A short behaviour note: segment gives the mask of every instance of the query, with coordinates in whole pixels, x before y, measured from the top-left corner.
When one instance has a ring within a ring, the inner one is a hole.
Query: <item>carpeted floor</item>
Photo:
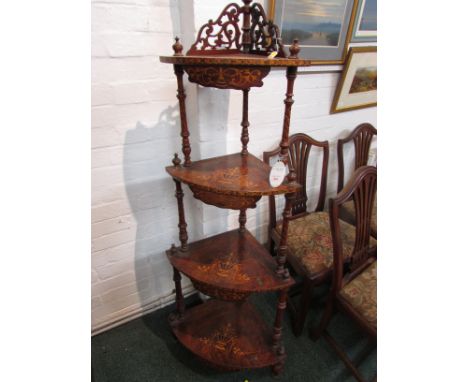
[[[302,337],[296,338],[292,333],[289,315],[286,311],[283,332],[283,336],[287,357],[284,374],[275,378],[269,368],[225,373],[211,369],[204,365],[179,343],[172,334],[167,321],[167,316],[175,307],[169,306],[106,332],[92,338],[92,359],[94,382],[133,382],[160,381],[164,382],[181,381],[234,381],[239,382],[272,381],[340,381],[355,381],[344,365],[325,340],[321,339],[314,343],[308,336],[308,331],[304,330]],[[337,314],[333,319],[329,328],[330,334],[347,350],[347,354],[353,359],[359,356],[366,347],[367,342],[362,332],[345,315]],[[273,324],[275,310],[276,294],[253,295],[251,299],[265,318]],[[370,380],[376,374],[376,350],[374,349],[358,367],[366,379]],[[324,306],[316,306],[309,314],[308,326],[317,321]]]

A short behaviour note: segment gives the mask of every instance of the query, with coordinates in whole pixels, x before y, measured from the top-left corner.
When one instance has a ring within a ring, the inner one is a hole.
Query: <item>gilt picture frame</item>
[[[375,106],[377,105],[377,47],[372,46],[370,47],[352,47],[349,52],[343,72],[338,84],[331,107],[331,114],[335,113]]]
[[[351,37],[350,42],[354,43],[363,42],[377,42],[377,0],[356,0],[351,19]]]
[[[269,0],[268,15],[279,28],[282,41],[286,48],[290,46],[294,38],[298,38],[301,49],[300,57],[314,60],[316,65],[324,65],[343,64],[345,60],[351,35],[351,18],[356,0]]]

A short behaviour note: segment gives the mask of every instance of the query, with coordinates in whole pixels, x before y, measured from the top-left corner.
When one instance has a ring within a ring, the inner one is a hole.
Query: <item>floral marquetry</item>
[[[244,302],[232,303],[215,300],[211,300],[188,311],[184,320],[179,322],[174,328],[174,332],[179,341],[190,350],[209,363],[221,369],[233,370],[262,367],[273,365],[277,362],[277,356],[274,351],[271,330],[264,324],[263,320],[254,307],[248,301]],[[197,335],[191,335],[196,331]]]
[[[213,272],[216,276],[224,278],[230,278],[236,282],[250,281],[250,277],[245,273],[239,261],[235,257],[233,251],[227,255],[227,258],[219,258],[215,260],[215,261],[208,265],[198,265],[198,269],[203,272],[207,272],[209,273]]]
[[[269,73],[270,69],[269,67],[237,67],[229,66],[225,67],[221,66],[186,66],[184,68],[188,75],[189,81],[208,87],[214,87],[222,89],[247,89],[251,87],[261,87],[263,84],[262,79]]]
[[[237,230],[233,230],[209,238],[194,242],[189,244],[187,251],[182,251],[180,247],[175,251],[167,251],[168,258],[173,266],[192,280],[194,284],[201,284],[204,293],[211,296],[227,300],[237,300],[242,296],[247,297],[250,293],[257,292],[278,290],[294,284],[292,280],[282,280],[276,276],[276,265],[275,261],[262,245],[256,240],[248,230],[242,233]],[[244,294],[231,294],[232,291]],[[232,299],[228,296],[235,296]]]
[[[237,358],[246,357],[244,356],[248,354],[240,349],[239,338],[236,334],[231,323],[228,323],[221,328],[217,330],[209,337],[202,337],[201,341],[205,346],[205,352],[209,352],[213,349],[220,352],[228,354],[230,357]],[[251,352],[251,354],[255,354],[255,352]]]

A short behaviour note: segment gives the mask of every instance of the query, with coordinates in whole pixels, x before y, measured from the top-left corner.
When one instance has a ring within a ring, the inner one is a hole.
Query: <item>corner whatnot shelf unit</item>
[[[297,74],[297,67],[312,65],[312,61],[298,58],[300,48],[296,39],[289,49],[290,55],[286,56],[277,25],[267,19],[262,6],[249,0],[243,0],[243,6],[233,3],[226,6],[217,19],[209,21],[201,27],[195,42],[184,56],[178,37],[173,47],[174,56],[160,56],[160,62],[173,64],[178,86],[177,96],[180,110],[183,161],[175,154],[172,165],[165,168],[175,181],[179,218],[179,232],[180,246],[173,245],[166,253],[173,267],[176,296],[176,311],[170,315],[169,321],[175,335],[184,346],[206,362],[218,368],[232,370],[272,366],[275,374],[282,373],[286,354],[281,340],[282,323],[288,289],[295,283],[285,267],[288,223],[291,216],[292,198],[302,187],[295,182],[294,168],[290,168],[288,176],[280,186],[272,187],[269,183],[270,167],[248,152],[248,115],[249,91],[251,87],[260,87],[272,67],[285,67],[287,80],[284,116],[279,158],[288,166],[289,129],[294,84]],[[192,162],[183,83],[184,72],[188,75],[188,81],[207,87],[243,90],[243,102],[241,143],[243,148],[240,153]],[[239,229],[189,243],[184,209],[182,183],[187,184],[196,199],[218,207],[239,210]],[[275,260],[245,227],[247,208],[255,208],[260,197],[284,194],[286,198],[280,246]],[[247,298],[251,293],[278,291],[278,301],[273,329],[269,327]],[[197,290],[213,298],[186,311],[181,285],[181,272],[189,278]]]

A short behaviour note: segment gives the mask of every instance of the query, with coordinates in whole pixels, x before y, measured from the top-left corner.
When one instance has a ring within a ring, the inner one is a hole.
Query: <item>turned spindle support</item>
[[[176,187],[176,191],[175,195],[177,199],[179,218],[179,225],[178,223],[179,231],[179,237],[181,245],[181,251],[185,252],[189,248],[187,243],[188,239],[187,228],[187,224],[185,220],[185,215],[183,201],[184,194],[182,190],[181,182],[175,179],[174,180]]]
[[[177,84],[178,88],[177,92],[177,96],[179,103],[181,126],[182,150],[184,157],[184,166],[187,167],[191,165],[191,160],[190,156],[191,150],[190,142],[189,138],[190,134],[188,129],[186,111],[186,107],[185,102],[186,96],[183,83],[183,79],[184,71],[182,66],[178,65],[174,65],[174,71],[176,75],[177,79]]]
[[[294,194],[285,194],[285,205],[283,213],[283,219],[281,233],[280,242],[278,250],[278,254],[276,258],[277,264],[276,274],[284,278],[285,279],[289,279],[289,272],[285,265],[286,261],[287,243],[287,237],[288,231],[289,221],[292,215],[292,202],[294,198]]]
[[[277,355],[278,361],[273,367],[273,372],[276,376],[283,372],[286,357],[285,350],[282,341],[282,327],[284,312],[286,308],[287,304],[287,289],[282,289],[279,293],[278,303],[276,313],[275,321],[273,331],[273,349]]]
[[[287,78],[287,86],[286,97],[284,101],[285,107],[283,125],[282,139],[280,145],[280,158],[286,166],[288,166],[289,158],[288,152],[289,148],[289,133],[291,113],[292,106],[294,102],[293,97],[294,82],[297,76],[297,67],[293,66],[287,68],[286,76]],[[289,47],[290,53],[289,59],[297,59],[300,49],[297,38],[296,40],[295,38],[293,44]],[[288,181],[294,181],[296,177],[294,167],[289,168]]]
[[[181,275],[179,271],[173,266],[173,280],[175,285],[176,301],[176,312],[171,313],[169,317],[169,322],[171,326],[176,326],[183,318],[185,310],[185,306],[184,299],[182,291],[181,282]],[[174,244],[171,247],[171,251],[174,255],[177,250]]]
[[[241,209],[239,215],[239,231],[240,233],[244,233],[246,229],[245,230],[245,225],[247,220],[246,215],[246,209]]]
[[[282,138],[280,145],[280,158],[286,166],[288,166],[289,158],[288,152],[289,148],[289,133],[291,113],[292,106],[294,102],[293,98],[293,94],[294,82],[297,76],[297,67],[288,67],[286,76],[287,78],[287,86],[286,97],[284,101],[285,107],[283,123],[283,127]],[[293,170],[292,166],[289,170],[288,180],[292,182],[295,178],[294,168]]]
[[[242,155],[246,155],[248,154],[248,150],[247,148],[249,140],[249,133],[248,128],[250,124],[248,118],[248,94],[250,90],[251,89],[243,89],[243,113],[241,125],[242,127],[241,141],[242,145],[242,149],[241,153]]]
[[[242,37],[242,53],[249,53],[251,49],[252,45],[251,35],[250,31],[251,25],[251,9],[250,4],[253,0],[243,0],[244,5],[242,6],[243,12]]]

